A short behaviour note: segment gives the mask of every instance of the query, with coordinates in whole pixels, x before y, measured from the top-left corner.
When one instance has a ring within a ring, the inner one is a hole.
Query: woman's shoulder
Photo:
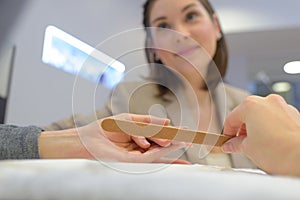
[[[231,85],[224,83],[224,87],[227,94],[236,96],[237,95],[246,97],[250,95],[250,93],[249,92],[245,90]]]
[[[149,113],[153,105],[159,104],[160,105],[165,102],[161,98],[157,96],[158,92],[158,88],[156,84],[148,81],[141,81],[139,82],[123,82],[118,85],[112,93],[110,103],[114,108],[114,110],[139,114]]]
[[[141,98],[152,97],[157,96],[158,92],[158,89],[157,84],[147,81],[137,81],[133,82],[122,82],[115,87],[112,91],[112,94],[114,94],[117,96],[129,96],[127,95],[133,96],[137,98]]]
[[[228,103],[233,105],[233,107],[236,105],[240,104],[244,99],[250,95],[251,94],[247,91],[237,87],[224,83],[219,85],[217,91],[219,97],[224,95],[221,94],[224,94],[224,89],[225,91],[225,98],[228,100],[226,100]]]

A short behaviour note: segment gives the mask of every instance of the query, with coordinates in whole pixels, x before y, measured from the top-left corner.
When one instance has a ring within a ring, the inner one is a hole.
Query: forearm
[[[292,176],[296,176],[300,177],[300,138],[300,132],[298,132],[298,137],[291,138],[290,145],[291,145],[290,150],[287,154],[286,157],[286,161],[287,162],[283,163],[284,174],[290,175]]]
[[[267,138],[262,138],[263,133],[259,134],[261,136],[260,141],[266,141],[261,144],[257,140],[251,148],[248,148],[249,151],[245,153],[254,159],[260,168],[271,174],[285,175],[292,176],[300,176],[300,146],[299,148],[300,140],[300,135],[299,131],[294,129],[289,129],[291,130],[286,129],[286,131],[275,132]],[[260,144],[256,146],[255,144]]]
[[[290,168],[289,166],[291,173],[288,173],[288,175],[296,176],[300,177],[300,151],[297,152],[297,157],[293,157],[295,158],[291,161],[294,161],[292,162]]]
[[[80,138],[77,132],[77,129],[67,129],[69,130],[53,131],[46,131],[41,134],[38,141],[39,145],[39,147],[40,157],[46,159],[53,159],[76,158],[92,158],[92,157],[81,142]]]
[[[43,129],[40,128],[35,126],[21,127],[10,125],[0,125],[0,158],[1,160],[6,159],[35,159],[39,158],[38,143],[38,138]]]

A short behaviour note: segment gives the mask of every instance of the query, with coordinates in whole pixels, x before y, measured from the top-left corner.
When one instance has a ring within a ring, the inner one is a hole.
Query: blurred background
[[[2,120],[8,123],[23,125],[45,125],[64,117],[71,115],[73,111],[77,112],[88,113],[93,111],[90,105],[92,95],[94,107],[99,108],[103,106],[111,90],[101,86],[97,87],[97,92],[93,92],[94,84],[64,71],[51,66],[42,62],[42,58],[45,30],[48,25],[54,25],[93,47],[98,47],[112,57],[118,56],[120,49],[125,47],[132,48],[143,47],[144,41],[143,30],[134,31],[134,37],[122,38],[120,34],[133,29],[142,28],[142,6],[145,0],[53,0],[49,1],[31,0],[0,0],[0,82],[0,103]],[[264,96],[270,93],[279,93],[290,103],[300,109],[300,74],[291,75],[284,72],[283,68],[286,63],[300,59],[300,0],[277,1],[271,0],[253,0],[249,1],[233,0],[210,0],[217,12],[227,39],[229,50],[229,69],[225,81],[233,85],[247,90],[252,93]],[[137,50],[128,54],[124,60],[127,72],[132,72],[135,66],[145,63],[145,57],[142,50]],[[129,73],[126,79],[131,80],[140,79],[139,73]],[[81,90],[74,100],[74,85]],[[74,102],[79,102],[75,109]]]

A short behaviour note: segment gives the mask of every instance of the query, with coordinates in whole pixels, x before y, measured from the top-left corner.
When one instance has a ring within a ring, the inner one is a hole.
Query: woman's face
[[[211,17],[201,3],[197,0],[157,0],[153,5],[150,15],[150,20],[151,30],[152,41],[156,56],[158,58],[168,67],[173,69],[180,73],[188,79],[196,78],[195,77],[200,71],[202,77],[206,77],[207,67],[211,61],[216,51],[217,41],[220,35],[220,30],[219,25],[215,16]]]

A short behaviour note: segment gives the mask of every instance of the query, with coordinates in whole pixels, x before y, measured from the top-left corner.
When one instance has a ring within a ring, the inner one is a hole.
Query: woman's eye
[[[188,13],[186,17],[188,21],[193,20],[197,17],[197,14],[193,12],[194,13]]]
[[[162,23],[158,25],[158,28],[165,29],[169,28],[168,24],[166,23]]]

